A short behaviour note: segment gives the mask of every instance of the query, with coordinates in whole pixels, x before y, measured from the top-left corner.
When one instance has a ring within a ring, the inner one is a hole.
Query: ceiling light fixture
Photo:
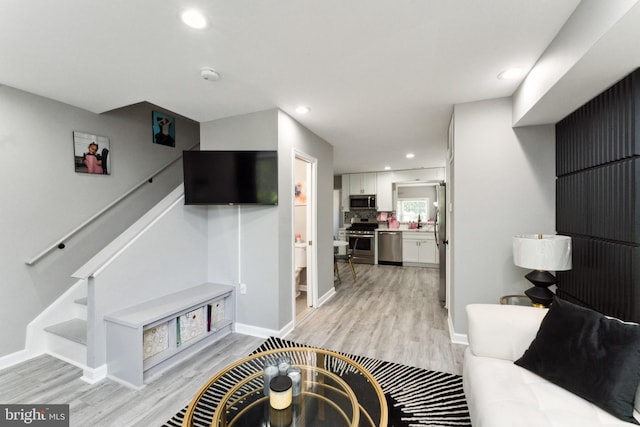
[[[412,153],[408,153],[407,155],[406,153],[406,158],[409,159],[411,159],[415,157],[416,156]]]
[[[510,68],[506,70],[505,70],[499,74],[498,75],[498,79],[503,80],[511,80],[516,79],[522,76],[524,74],[523,73],[522,69],[518,68]]]
[[[296,112],[299,114],[306,114],[310,112],[310,108],[306,106],[299,106],[296,108]]]
[[[392,168],[389,166],[384,166],[384,170],[389,170]]]
[[[204,15],[200,12],[194,9],[190,9],[185,11],[181,14],[181,18],[184,23],[188,26],[195,29],[204,29],[207,25],[207,20]]]

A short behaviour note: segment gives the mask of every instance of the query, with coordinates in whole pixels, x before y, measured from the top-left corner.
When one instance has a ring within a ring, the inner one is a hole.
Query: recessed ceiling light
[[[207,25],[207,20],[204,15],[200,12],[194,9],[190,9],[185,11],[181,14],[181,18],[184,23],[190,27],[196,29],[204,29]]]
[[[498,79],[505,80],[511,80],[516,79],[522,76],[524,74],[523,73],[522,69],[518,68],[510,68],[498,74]]]
[[[306,106],[299,106],[296,108],[296,112],[299,114],[306,114],[310,112],[310,108]]]
[[[389,170],[392,168],[390,166],[386,166],[385,165],[384,170]]]
[[[412,153],[408,153],[407,155],[406,153],[406,158],[410,159],[415,157],[416,156]]]

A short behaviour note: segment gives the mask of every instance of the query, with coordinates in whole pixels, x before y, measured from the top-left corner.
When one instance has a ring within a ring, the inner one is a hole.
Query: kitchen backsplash
[[[344,219],[344,224],[350,224],[352,218],[366,218],[375,220],[380,212],[373,210],[359,210],[355,211],[350,211],[344,212],[343,221]],[[387,212],[390,216],[393,212]]]
[[[364,209],[366,210],[350,211],[344,212],[344,224],[350,224],[352,218],[364,218],[375,219],[377,216],[377,210],[368,210]]]

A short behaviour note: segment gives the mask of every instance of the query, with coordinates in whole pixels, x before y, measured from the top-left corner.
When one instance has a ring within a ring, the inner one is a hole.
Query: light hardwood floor
[[[445,311],[437,301],[438,270],[425,268],[357,265],[358,277],[354,284],[346,264],[340,264],[342,283],[336,285],[337,295],[298,324],[294,332],[283,338],[301,343],[428,369],[460,374],[464,346],[450,344]],[[187,404],[204,383],[220,369],[250,352],[262,343],[263,339],[236,334],[231,334],[181,365],[171,369],[139,391],[130,390],[109,379],[90,386],[79,379],[82,373],[80,369],[49,356],[42,356],[0,371],[0,403],[49,404],[70,403],[71,426],[123,427],[128,426],[159,426]]]

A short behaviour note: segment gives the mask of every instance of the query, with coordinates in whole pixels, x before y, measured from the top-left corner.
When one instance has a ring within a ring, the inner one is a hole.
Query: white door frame
[[[307,163],[307,180],[306,187],[308,190],[307,198],[308,204],[306,223],[306,227],[307,241],[312,242],[307,247],[307,293],[309,306],[314,307],[318,307],[318,298],[317,247],[317,168],[318,160],[315,158],[301,151],[294,149],[292,170],[295,171],[295,163],[296,159],[301,159]],[[295,308],[296,298],[295,286],[292,286],[292,304],[294,323],[295,325],[296,306]],[[291,206],[292,212],[292,236],[295,236],[295,225],[293,219],[295,219],[295,202]],[[292,186],[292,195],[295,188],[295,176],[292,176],[291,184]],[[295,284],[295,267],[292,271],[292,283]]]
[[[454,220],[453,202],[454,192],[454,178],[455,174],[454,169],[455,118],[455,111],[451,117],[448,132],[448,155],[445,173],[446,174],[445,183],[446,206],[440,208],[445,210],[445,233],[448,243],[446,246],[446,303],[445,307],[448,311],[449,320],[452,321],[450,316],[453,296],[452,289],[454,282],[453,278],[454,270],[453,266],[454,262],[454,253],[452,249],[454,242],[453,234],[454,230],[453,224]]]

